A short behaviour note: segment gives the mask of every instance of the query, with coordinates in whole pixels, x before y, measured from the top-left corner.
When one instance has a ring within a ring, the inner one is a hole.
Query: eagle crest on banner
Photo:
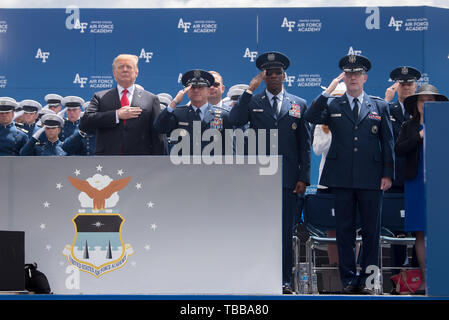
[[[77,268],[81,271],[91,274],[98,278],[104,274],[113,271],[122,267],[126,264],[129,256],[133,254],[133,250],[131,246],[123,242],[121,233],[123,224],[125,220],[118,212],[113,210],[119,199],[118,192],[127,186],[132,177],[114,180],[106,175],[95,174],[94,176],[84,180],[68,176],[70,182],[77,190],[81,191],[78,198],[82,207],[88,209],[80,209],[72,220],[75,230],[75,234],[74,239],[71,245],[66,245],[63,252],[69,263]]]

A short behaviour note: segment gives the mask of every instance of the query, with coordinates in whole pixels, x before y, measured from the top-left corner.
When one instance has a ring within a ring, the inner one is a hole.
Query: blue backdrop
[[[446,38],[449,27],[449,10],[430,7],[362,7],[340,8],[246,8],[224,9],[82,9],[71,7],[63,9],[0,9],[0,96],[9,96],[18,100],[33,99],[45,104],[44,97],[48,92],[63,95],[78,95],[89,101],[94,92],[113,87],[112,59],[120,53],[134,53],[140,57],[138,83],[153,93],[167,92],[174,96],[181,89],[180,75],[189,69],[196,68],[220,71],[227,87],[240,83],[248,83],[258,72],[254,64],[257,54],[271,50],[281,51],[290,57],[291,65],[287,72],[286,90],[311,102],[333,78],[339,75],[338,60],[350,52],[367,56],[373,64],[365,89],[367,93],[383,97],[389,82],[390,71],[401,64],[417,67],[424,74],[420,82],[429,82],[435,85],[444,93],[449,94],[449,83],[446,79],[449,69],[449,43]],[[317,184],[319,158],[314,156],[312,163],[312,183]]]

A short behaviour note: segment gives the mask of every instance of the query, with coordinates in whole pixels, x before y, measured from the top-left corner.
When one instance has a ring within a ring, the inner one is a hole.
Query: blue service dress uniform
[[[282,185],[283,189],[282,196],[283,237],[282,241],[283,245],[282,255],[283,259],[283,284],[291,284],[293,259],[292,254],[292,241],[294,222],[300,213],[299,197],[293,192],[298,181],[303,181],[306,185],[310,185],[310,151],[311,147],[310,128],[303,116],[307,108],[306,101],[285,91],[279,113],[276,114],[265,91],[254,95],[245,91],[240,97],[238,102],[230,111],[229,118],[232,125],[239,127],[249,124],[249,129],[255,130],[257,145],[259,147],[258,134],[259,130],[267,130],[266,138],[265,154],[270,154],[270,129],[277,129],[278,154],[282,156]],[[262,153],[258,148],[257,153]]]
[[[76,129],[78,129],[80,121],[79,118],[77,121],[73,122],[70,121],[66,118],[64,122],[64,126],[61,129],[61,131],[59,135],[59,139],[63,142],[74,133]]]
[[[21,156],[66,156],[67,152],[63,148],[63,144],[59,139],[53,143],[49,141],[41,142],[33,137],[32,137],[21,150],[20,153]]]
[[[35,124],[37,123],[30,124],[32,125],[25,123],[17,123],[15,124],[17,128],[27,134],[29,140],[33,135],[36,132],[41,128]]]
[[[0,125],[0,156],[15,156],[19,155],[21,149],[24,147],[28,140],[27,134],[21,131],[16,127],[14,123],[10,123],[9,125]]]
[[[357,120],[352,112],[349,100],[346,94],[340,97],[330,98],[321,95],[314,101],[306,112],[305,117],[311,123],[328,125],[332,133],[332,140],[319,183],[330,188],[335,197],[336,226],[340,276],[344,287],[348,286],[363,287],[368,276],[365,271],[369,265],[379,266],[379,256],[380,216],[382,198],[382,193],[380,189],[381,179],[387,177],[394,178],[394,167],[393,136],[388,105],[385,101],[379,98],[370,96],[364,93]],[[362,239],[361,276],[357,276],[355,252],[357,205],[360,218]]]
[[[398,139],[400,129],[403,123],[404,122],[410,119],[410,115],[405,110],[403,111],[400,103],[397,101],[393,103],[390,103],[389,107],[390,109],[390,117],[392,125],[394,139],[394,143]],[[405,158],[396,155],[395,160],[395,178],[393,182],[393,186],[392,191],[403,192],[404,186],[405,159]]]
[[[94,155],[95,147],[95,134],[91,134],[87,133],[83,136],[79,133],[79,129],[76,129],[73,134],[69,137],[64,140],[63,144],[63,148],[67,153],[67,155],[77,155],[90,156]]]
[[[208,141],[202,141],[201,137],[206,130],[211,129],[217,129],[221,136],[222,146],[221,154],[225,154],[226,148],[225,129],[233,129],[229,122],[229,112],[224,108],[214,107],[208,103],[204,110],[204,114],[202,119],[196,112],[197,108],[191,105],[187,106],[177,106],[172,112],[168,111],[170,107],[165,108],[157,117],[155,120],[154,125],[155,130],[160,133],[170,135],[173,130],[177,129],[181,129],[178,144],[183,137],[189,135],[190,139],[190,155],[194,154],[196,149],[194,144],[201,142],[201,149],[197,148],[202,152],[206,146],[210,144],[212,140]],[[199,141],[194,141],[194,137],[198,134],[194,132],[194,124],[195,120],[201,127],[201,136],[199,137]],[[171,141],[172,144],[171,149],[176,145],[176,141]],[[231,155],[232,153],[232,145],[231,147]],[[210,155],[218,155],[214,153]]]

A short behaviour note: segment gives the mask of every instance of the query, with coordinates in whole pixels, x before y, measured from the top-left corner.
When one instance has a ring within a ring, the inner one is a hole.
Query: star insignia
[[[150,202],[147,203],[147,207],[149,208],[153,208],[154,207],[154,203],[150,201]]]

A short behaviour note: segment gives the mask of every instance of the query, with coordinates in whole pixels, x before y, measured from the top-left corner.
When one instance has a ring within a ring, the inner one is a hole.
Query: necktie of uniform
[[[358,120],[359,108],[358,103],[358,99],[356,98],[355,97],[354,102],[353,113],[354,120],[356,121]]]
[[[129,101],[127,96],[128,90],[126,89],[125,88],[122,92],[122,97],[120,101],[121,103],[121,107],[128,106],[129,106]],[[126,120],[124,120],[124,124],[126,124]]]
[[[201,120],[201,109],[199,108],[197,108],[196,113],[198,120],[202,121]]]
[[[278,100],[277,96],[273,96],[273,106],[272,104],[274,115],[277,116],[278,112],[278,105],[277,98]]]

